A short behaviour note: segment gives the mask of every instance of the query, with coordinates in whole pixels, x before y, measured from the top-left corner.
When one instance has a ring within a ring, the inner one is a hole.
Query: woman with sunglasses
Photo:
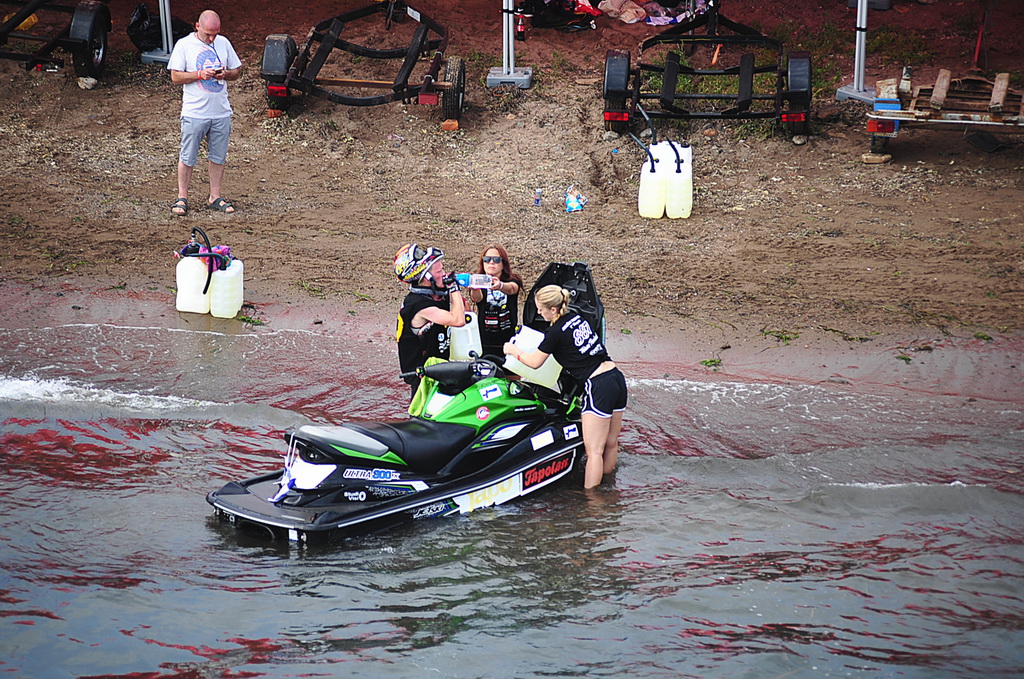
[[[480,256],[477,273],[490,274],[492,283],[490,289],[470,289],[470,297],[476,305],[480,328],[481,345],[485,355],[502,356],[504,343],[510,340],[518,324],[518,296],[523,284],[522,278],[512,271],[506,250],[501,245],[490,245]]]

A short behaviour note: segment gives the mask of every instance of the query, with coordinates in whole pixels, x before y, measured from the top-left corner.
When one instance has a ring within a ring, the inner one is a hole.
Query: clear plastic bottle
[[[492,277],[487,274],[476,274],[458,273],[456,278],[460,286],[464,287],[482,289],[489,289],[492,284]]]

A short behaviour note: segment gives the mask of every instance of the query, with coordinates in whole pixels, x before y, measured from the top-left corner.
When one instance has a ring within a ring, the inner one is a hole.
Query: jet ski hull
[[[342,502],[327,505],[292,507],[270,501],[278,491],[283,472],[277,472],[238,482],[231,482],[207,495],[207,501],[214,507],[219,518],[242,529],[276,539],[284,538],[296,542],[317,542],[334,537],[344,537],[383,531],[414,520],[454,515],[504,503],[537,491],[567,477],[575,467],[583,441],[577,436],[545,447],[528,457],[501,463],[475,474],[395,498],[362,502]]]

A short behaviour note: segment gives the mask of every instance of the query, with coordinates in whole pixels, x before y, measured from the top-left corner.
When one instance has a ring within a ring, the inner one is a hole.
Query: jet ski
[[[406,420],[379,422],[348,422],[338,425],[308,423],[283,432],[287,447],[283,469],[243,481],[232,481],[206,496],[219,518],[250,533],[302,543],[382,531],[413,520],[454,515],[499,504],[536,492],[570,475],[579,460],[585,458],[576,384],[563,372],[556,390],[511,377],[498,363],[499,358],[486,356],[464,361],[440,361],[416,370],[423,379],[412,406],[417,414]],[[570,290],[571,306],[586,317],[603,336],[603,308],[595,292],[589,265],[552,263],[533,287],[556,283]],[[524,324],[539,328],[545,324],[532,304],[532,290],[524,309]]]

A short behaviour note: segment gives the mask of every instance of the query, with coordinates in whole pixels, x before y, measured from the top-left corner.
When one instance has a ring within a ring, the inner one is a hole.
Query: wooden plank
[[[996,77],[988,108],[990,112],[995,113],[1001,112],[1005,103],[1006,96],[1009,88],[1009,73],[999,73]]]
[[[932,109],[941,110],[943,107],[950,83],[952,74],[948,69],[941,69],[933,89],[929,104]]]
[[[988,104],[988,100],[977,100],[948,97],[945,101],[942,110],[944,112],[953,112],[960,111],[989,113]],[[922,93],[922,98],[929,97],[929,92]],[[914,100],[915,103],[920,100]],[[939,110],[932,107],[933,110]]]
[[[947,99],[943,110],[954,110],[977,111],[989,113],[988,102],[963,99]]]
[[[897,79],[893,78],[889,79],[881,79],[876,81],[877,99],[890,100],[897,100],[898,98]]]
[[[391,81],[377,81],[341,78],[318,77],[313,81],[316,86],[343,86],[386,89],[392,87],[394,83]]]

